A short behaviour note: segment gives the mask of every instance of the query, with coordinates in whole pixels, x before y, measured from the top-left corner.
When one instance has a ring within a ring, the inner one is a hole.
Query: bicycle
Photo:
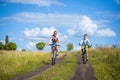
[[[82,50],[82,58],[83,64],[86,64],[88,60],[87,59],[87,49],[86,51],[87,46],[86,44]]]
[[[82,58],[83,64],[86,64],[88,60],[87,56],[88,57],[87,55],[88,53],[87,52],[87,48],[89,48],[93,45],[84,45],[82,49]]]
[[[57,52],[56,47],[61,45],[55,45],[57,44],[53,45],[55,44],[49,44],[52,48],[52,52],[51,63],[52,65],[56,64],[56,60]]]

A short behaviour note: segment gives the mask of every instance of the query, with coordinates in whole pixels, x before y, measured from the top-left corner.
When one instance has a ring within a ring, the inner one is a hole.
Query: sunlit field
[[[89,54],[90,62],[90,63],[94,69],[94,70],[95,74],[94,72],[96,78],[98,79],[96,80],[120,80],[120,49],[112,48],[98,48],[100,49],[95,49],[90,51],[90,56]]]
[[[35,69],[41,66],[42,66],[47,63],[50,62],[50,53],[40,52],[25,52],[9,51],[0,51],[0,80],[8,80],[14,77],[25,73]]]
[[[51,54],[47,52],[32,52],[28,51],[24,52],[12,51],[0,51],[0,80],[9,80],[13,78],[18,76],[36,69],[41,66],[46,65],[44,64],[50,63],[51,58]],[[89,50],[89,64],[93,67],[94,71],[94,74],[97,80],[119,80],[120,78],[120,49],[112,48],[96,48],[98,49],[93,49]],[[77,56],[80,56],[80,52],[76,52],[70,53],[66,52],[67,54],[67,55],[63,61],[61,63],[54,66],[48,70],[44,72],[40,75],[37,77],[33,79],[36,80],[62,80],[68,80],[72,74],[72,73],[76,68],[78,64],[78,60]],[[58,56],[60,57],[64,55],[64,51],[63,54],[62,53]]]

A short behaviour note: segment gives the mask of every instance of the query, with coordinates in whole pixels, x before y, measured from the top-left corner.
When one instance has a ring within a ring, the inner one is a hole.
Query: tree
[[[9,50],[8,43],[9,45],[9,39],[8,35],[6,35],[5,42],[5,50]]]
[[[17,45],[15,43],[11,42],[9,43],[8,44],[9,50],[16,50],[17,49]]]
[[[73,44],[72,43],[68,43],[67,46],[67,50],[70,51],[73,49]]]
[[[117,45],[113,44],[112,47],[113,48],[117,48]]]
[[[9,50],[9,44],[5,44],[4,48],[5,50]]]
[[[26,49],[22,49],[21,51],[26,51]]]
[[[4,50],[4,46],[2,42],[0,42],[0,50]]]
[[[46,42],[40,42],[36,43],[36,48],[39,50],[43,50],[46,44],[44,43]]]
[[[5,44],[8,44],[9,43],[9,39],[8,35],[6,35]]]

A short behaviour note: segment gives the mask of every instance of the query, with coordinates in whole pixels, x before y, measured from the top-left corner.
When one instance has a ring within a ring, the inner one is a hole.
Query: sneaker
[[[88,62],[88,59],[87,60]]]

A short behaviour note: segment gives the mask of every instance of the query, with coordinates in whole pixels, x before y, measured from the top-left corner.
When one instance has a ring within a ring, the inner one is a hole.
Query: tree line
[[[12,42],[9,42],[9,38],[8,35],[6,35],[5,39],[5,43],[4,45],[1,41],[0,44],[0,50],[16,50],[17,48],[17,47],[16,43]]]
[[[40,42],[36,43],[36,48],[39,50],[43,50],[45,48],[46,44],[45,42]],[[67,50],[70,51],[73,49],[73,44],[72,43],[68,43],[66,46]]]
[[[9,42],[9,37],[10,36],[6,35],[5,39],[5,43],[4,45],[1,41],[0,44],[0,50],[16,50],[17,48],[17,47],[16,43],[12,42]],[[39,50],[43,50],[45,48],[46,44],[45,42],[40,42],[36,43],[36,48]],[[67,50],[70,51],[73,49],[73,44],[72,43],[68,43],[66,46]],[[22,49],[22,51],[26,51],[26,49]]]

